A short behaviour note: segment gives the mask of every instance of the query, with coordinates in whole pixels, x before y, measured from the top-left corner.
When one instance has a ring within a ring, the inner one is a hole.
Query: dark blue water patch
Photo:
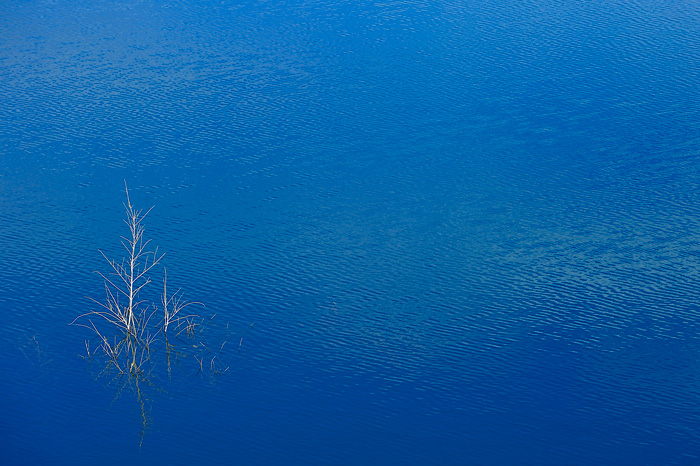
[[[153,463],[334,464],[693,464],[697,463],[698,241],[697,61],[699,13],[694,2],[524,2],[481,5],[452,2],[172,2],[54,2],[5,2],[0,9],[0,122],[0,305],[4,324],[2,364],[4,462],[11,464]],[[162,373],[140,388],[100,375],[101,369],[83,359],[85,330],[66,325],[102,296],[105,263],[97,250],[120,258],[125,179],[138,208],[155,207],[146,221],[147,235],[162,249],[169,279],[189,299],[205,302],[208,337],[217,340],[216,363],[230,368],[222,378],[198,373],[192,347],[185,348],[170,379]]]

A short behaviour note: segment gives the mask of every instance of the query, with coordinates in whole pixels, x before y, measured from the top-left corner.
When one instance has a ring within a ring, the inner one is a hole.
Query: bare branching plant
[[[158,251],[145,236],[144,220],[152,209],[145,211],[136,209],[131,202],[128,189],[125,182],[126,200],[124,204],[128,234],[120,238],[125,254],[121,260],[110,259],[102,250],[98,251],[108,264],[107,273],[97,272],[104,281],[104,296],[102,300],[87,298],[94,304],[94,308],[79,316],[71,323],[89,329],[93,337],[85,341],[86,359],[92,361],[103,357],[104,368],[99,375],[110,374],[120,381],[133,387],[141,410],[143,427],[141,437],[146,430],[148,415],[143,388],[153,386],[152,377],[161,363],[166,366],[168,378],[171,377],[171,362],[178,363],[181,358],[191,357],[193,369],[197,375],[210,371],[212,379],[228,370],[222,361],[224,344],[211,346],[218,349],[218,355],[201,341],[203,328],[211,325],[214,316],[205,318],[190,310],[195,306],[204,306],[200,303],[186,301],[180,289],[173,293],[168,287],[168,277],[166,269],[160,267],[164,254]],[[162,292],[151,290],[153,276],[162,276]]]
[[[202,304],[185,301],[180,290],[168,295],[166,269],[162,269],[163,289],[159,302],[142,299],[142,291],[152,283],[151,275],[160,271],[159,266],[164,254],[158,252],[158,248],[151,248],[149,239],[144,238],[144,220],[150,212],[136,209],[131,202],[128,189],[125,182],[126,201],[124,205],[129,235],[121,237],[121,243],[125,251],[125,257],[119,261],[111,259],[100,249],[101,254],[109,266],[109,273],[96,272],[104,279],[105,296],[103,300],[89,299],[98,307],[77,317],[72,323],[90,329],[96,335],[98,347],[106,357],[107,365],[113,367],[118,373],[137,376],[143,373],[145,365],[150,362],[156,343],[162,339],[165,344],[169,368],[170,346],[168,336],[178,336],[183,333],[193,336],[197,314],[182,312],[186,307]],[[95,349],[91,355],[87,341],[88,358],[95,354]]]

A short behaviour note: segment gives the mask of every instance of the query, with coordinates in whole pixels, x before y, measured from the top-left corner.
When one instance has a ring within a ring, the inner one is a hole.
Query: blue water
[[[700,6],[691,0],[496,1],[174,0],[4,0],[0,6],[0,317],[0,462],[5,465],[52,464],[142,464],[691,465],[700,463]],[[212,322],[207,333],[224,374],[201,371],[192,357],[182,357],[169,379],[157,364],[139,399],[134,383],[103,373],[100,360],[84,360],[87,329],[67,325],[103,295],[102,281],[94,271],[108,272],[98,250],[120,257],[125,179],[137,208],[155,206],[146,221],[147,235],[164,251],[169,283],[205,306],[200,313]]]

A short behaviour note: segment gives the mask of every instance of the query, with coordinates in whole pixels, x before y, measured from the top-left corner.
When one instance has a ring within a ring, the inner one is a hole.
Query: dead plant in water
[[[104,375],[113,375],[110,384],[119,379],[121,387],[117,393],[117,397],[127,385],[133,388],[141,413],[141,441],[150,421],[148,403],[147,388],[156,387],[157,368],[165,366],[169,380],[171,376],[171,362],[190,357],[197,375],[210,371],[212,379],[227,372],[228,368],[222,361],[224,344],[210,346],[219,349],[217,355],[201,341],[203,329],[210,325],[214,316],[204,318],[193,312],[189,312],[191,306],[204,304],[186,301],[178,288],[174,293],[168,286],[166,269],[160,267],[164,255],[151,245],[150,240],[145,238],[144,220],[152,209],[145,211],[136,209],[131,202],[128,189],[125,182],[126,201],[124,205],[126,215],[125,222],[129,233],[120,239],[126,255],[120,260],[110,259],[103,251],[99,251],[109,266],[106,273],[98,272],[104,283],[104,298],[100,300],[88,298],[96,307],[79,316],[71,323],[89,329],[93,337],[85,341],[86,360],[99,360],[105,364],[98,377]],[[152,276],[162,274],[162,291],[151,292]]]
[[[186,331],[188,335],[194,329],[196,314],[192,313],[185,315],[182,310],[194,304],[183,299],[180,290],[168,296],[167,273],[163,268],[163,290],[159,303],[141,298],[142,292],[151,282],[150,275],[156,271],[164,255],[158,252],[158,248],[150,248],[150,240],[144,237],[144,220],[151,210],[144,212],[133,207],[125,181],[126,202],[124,206],[126,214],[125,222],[130,235],[121,237],[121,243],[127,254],[119,261],[111,259],[100,249],[100,253],[109,265],[109,273],[96,272],[104,279],[105,296],[103,300],[89,299],[98,306],[96,310],[92,310],[77,317],[72,323],[90,329],[96,336],[99,350],[106,356],[107,361],[118,373],[138,376],[144,372],[144,368],[151,360],[155,345],[161,338],[165,341],[166,356],[169,368],[170,346],[168,336],[172,334],[177,336]],[[92,357],[87,342],[88,357]]]

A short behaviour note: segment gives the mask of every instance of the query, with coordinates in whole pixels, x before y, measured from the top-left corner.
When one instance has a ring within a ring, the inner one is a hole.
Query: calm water
[[[4,464],[165,464],[668,465],[700,463],[700,4],[692,0],[494,1],[174,0],[4,0],[0,6],[0,353],[0,461]],[[227,344],[214,350],[226,374],[199,373],[192,358],[183,357],[172,378],[160,377],[143,386],[143,412],[133,385],[100,373],[101,365],[83,360],[88,331],[68,324],[104,292],[96,270],[107,271],[98,249],[119,256],[124,179],[138,208],[155,207],[147,220],[147,233],[166,253],[169,281],[206,306],[202,315],[213,318],[209,338]]]

